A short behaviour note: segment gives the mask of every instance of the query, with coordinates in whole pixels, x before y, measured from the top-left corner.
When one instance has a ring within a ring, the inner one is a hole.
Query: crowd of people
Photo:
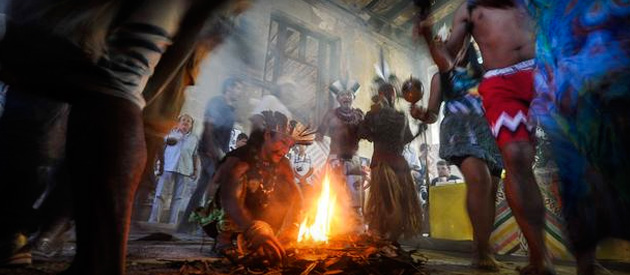
[[[454,13],[452,32],[445,41],[434,37],[430,20],[424,20],[430,10],[424,1],[415,34],[423,38],[439,71],[431,80],[426,107],[413,103],[407,113],[395,107],[404,88],[387,67],[382,54],[377,68],[371,106],[366,112],[352,105],[361,85],[348,77],[333,82],[329,87],[339,106],[327,112],[316,129],[303,125],[286,105],[291,99],[294,83],[280,81],[272,94],[265,95],[249,115],[251,132],[235,134],[236,103],[243,98],[245,79],[230,77],[222,83],[221,94],[210,99],[205,110],[200,138],[194,134],[194,117],[168,109],[174,123],[159,123],[148,120],[148,97],[168,88],[174,95],[195,81],[193,72],[200,62],[195,53],[212,49],[200,36],[221,40],[217,33],[200,35],[207,19],[224,1],[97,1],[79,4],[72,0],[53,5],[52,0],[12,1],[6,16],[0,17],[0,111],[0,192],[0,209],[6,216],[0,227],[0,265],[30,264],[32,255],[28,237],[39,230],[39,243],[76,224],[77,253],[66,274],[125,274],[126,245],[133,202],[138,184],[154,170],[158,174],[149,221],[175,224],[178,232],[191,233],[201,228],[215,239],[215,250],[233,260],[250,255],[270,264],[281,263],[297,233],[303,210],[318,188],[312,159],[305,149],[330,137],[325,168],[344,191],[344,206],[352,210],[352,224],[358,234],[369,234],[398,245],[399,239],[416,237],[422,232],[426,188],[461,179],[451,174],[450,164],[457,166],[467,187],[466,205],[473,228],[473,267],[486,270],[499,270],[490,241],[495,215],[495,196],[503,172],[507,200],[528,245],[529,264],[519,271],[523,274],[555,274],[553,264],[544,239],[544,204],[533,170],[535,147],[534,126],[541,126],[549,135],[562,184],[561,190],[568,235],[580,274],[593,274],[598,267],[594,251],[599,240],[610,236],[629,239],[630,188],[619,172],[630,167],[628,139],[630,115],[624,105],[630,100],[629,78],[630,7],[617,1],[602,1],[597,6],[589,1],[519,1],[467,0]],[[409,152],[409,144],[438,119],[441,108],[438,178],[428,181],[428,147],[424,143],[418,158]],[[369,161],[358,154],[360,139],[373,143],[373,153]],[[416,134],[411,131],[409,116],[421,123]],[[163,222],[163,209],[170,200],[168,220]],[[230,3],[232,14],[242,12],[238,4]],[[597,70],[592,70],[588,59],[597,59]],[[477,47],[484,63],[478,63]],[[193,186],[188,199],[185,190]],[[44,192],[44,203],[37,201]]]

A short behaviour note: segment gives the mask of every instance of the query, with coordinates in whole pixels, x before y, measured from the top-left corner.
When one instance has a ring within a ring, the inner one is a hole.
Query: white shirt
[[[174,172],[189,176],[192,176],[194,169],[194,158],[197,154],[198,139],[193,133],[184,134],[177,130],[172,130],[165,139],[165,141],[169,138],[173,138],[177,140],[177,143],[173,145],[165,145],[164,154],[164,171]]]

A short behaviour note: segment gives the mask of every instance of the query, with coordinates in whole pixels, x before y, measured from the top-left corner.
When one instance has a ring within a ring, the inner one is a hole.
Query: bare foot
[[[477,269],[485,271],[496,272],[500,271],[501,264],[491,255],[487,255],[483,256],[475,257],[472,261],[472,266]]]

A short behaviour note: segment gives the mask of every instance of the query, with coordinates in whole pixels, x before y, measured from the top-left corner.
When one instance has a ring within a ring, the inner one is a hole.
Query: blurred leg
[[[178,226],[177,231],[180,233],[189,233],[193,230],[197,228],[195,224],[188,221],[188,218],[193,211],[198,207],[201,206],[202,200],[204,195],[207,191],[212,179],[214,172],[214,163],[210,159],[200,156],[201,162],[201,174],[197,182],[197,185],[192,195],[184,212],[183,218],[181,220]]]
[[[492,256],[492,250],[489,243],[490,236],[493,230],[494,216],[494,208],[493,185],[488,167],[483,160],[473,157],[467,157],[462,163],[460,169],[467,185],[467,208],[470,219],[473,226],[475,253],[473,264],[480,268],[489,269],[497,269],[498,267]]]
[[[78,104],[73,107],[70,120],[68,142],[68,162],[71,180],[75,196],[75,213],[77,237],[77,252],[71,271],[77,274],[124,274],[126,247],[132,202],[145,162],[145,149],[140,108],[127,100],[109,96],[96,96],[95,100],[89,104]]]
[[[166,185],[174,180],[174,173],[166,171],[160,176],[156,188],[153,202],[150,216],[148,221],[151,222],[156,223],[160,221],[164,206],[165,202],[165,194],[168,193],[165,189]]]
[[[505,145],[501,149],[504,159],[507,172],[505,182],[505,189],[508,203],[527,241],[528,245],[530,265],[541,271],[552,264],[547,252],[544,239],[544,210],[543,199],[539,188],[535,180],[532,168],[535,151],[534,146],[528,142],[512,142]]]
[[[25,237],[36,230],[40,222],[32,205],[42,193],[46,186],[47,174],[39,167],[50,167],[60,156],[58,148],[63,143],[65,136],[57,137],[57,123],[67,109],[67,105],[12,87],[7,94],[7,99],[3,115],[0,119],[0,212],[3,217],[0,221],[0,263],[25,245]]]
[[[169,224],[176,224],[178,220],[178,216],[180,208],[181,203],[183,200],[184,192],[186,188],[186,183],[187,177],[183,175],[178,173],[174,173],[174,182],[173,193],[170,206],[170,213]]]

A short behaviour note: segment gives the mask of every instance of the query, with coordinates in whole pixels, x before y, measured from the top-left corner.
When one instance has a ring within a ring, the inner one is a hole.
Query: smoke
[[[371,96],[375,87],[373,80],[375,75],[374,64],[379,63],[379,50],[383,49],[383,55],[393,73],[404,79],[412,75],[422,80],[426,87],[427,68],[431,61],[424,48],[413,45],[411,32],[405,39],[393,39],[394,34],[385,28],[377,29],[369,23],[372,18],[366,12],[340,9],[318,1],[303,1],[277,0],[273,1],[257,1],[245,12],[233,20],[234,28],[223,44],[213,51],[202,67],[197,86],[190,89],[189,98],[184,110],[201,120],[206,103],[211,97],[219,95],[222,81],[229,77],[235,76],[243,79],[246,85],[242,100],[238,101],[237,112],[238,121],[243,131],[249,131],[249,116],[264,95],[274,95],[292,114],[294,119],[300,120],[303,124],[317,127],[327,111],[338,106],[336,100],[329,92],[328,85],[341,78],[354,79],[361,85],[353,106],[367,112],[372,104]],[[371,144],[362,142],[360,153],[364,157],[371,155]],[[399,102],[399,109],[406,111],[408,107],[405,102]]]

